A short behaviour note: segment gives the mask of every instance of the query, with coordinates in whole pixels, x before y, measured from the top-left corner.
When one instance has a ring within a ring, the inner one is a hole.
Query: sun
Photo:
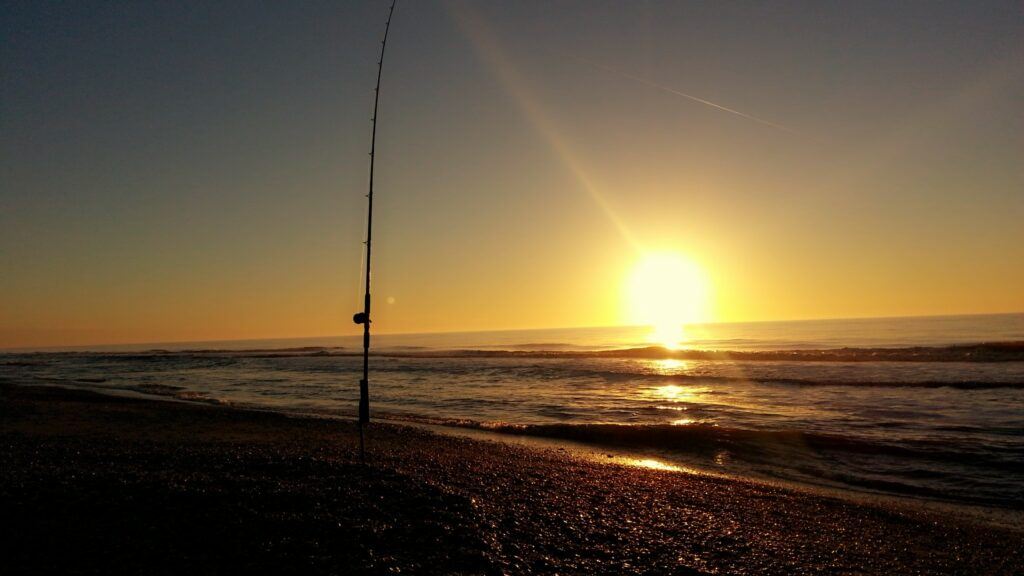
[[[626,294],[629,322],[638,325],[650,326],[652,330],[650,340],[667,348],[675,349],[685,340],[684,325],[705,322],[710,319],[708,282],[705,274],[699,265],[683,255],[675,252],[658,252],[644,255],[630,272],[626,287]]]

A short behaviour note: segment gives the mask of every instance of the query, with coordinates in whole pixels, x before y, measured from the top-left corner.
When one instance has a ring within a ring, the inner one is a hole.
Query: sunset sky
[[[386,56],[380,114],[374,256],[374,327],[382,333],[610,325],[636,322],[630,286],[648,254],[673,254],[700,275],[707,302],[693,320],[726,321],[1005,312],[1024,312],[1024,14],[1019,2],[678,2],[398,2]],[[388,1],[370,2],[228,3],[5,3],[0,20],[0,347],[340,335],[359,331],[349,318],[361,307],[360,272],[373,83]]]

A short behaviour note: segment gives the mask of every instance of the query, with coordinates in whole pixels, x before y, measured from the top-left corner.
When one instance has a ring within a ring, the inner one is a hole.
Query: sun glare
[[[672,252],[662,252],[647,255],[637,263],[629,277],[626,291],[630,323],[652,327],[650,341],[670,349],[678,348],[686,339],[684,328],[686,324],[705,322],[709,320],[708,285],[704,272],[697,264],[680,254]]]

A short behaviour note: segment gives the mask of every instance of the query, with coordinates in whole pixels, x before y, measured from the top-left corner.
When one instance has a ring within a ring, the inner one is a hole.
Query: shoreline
[[[486,429],[466,428],[408,421],[382,419],[374,421],[401,426],[409,426],[435,433],[486,442],[501,442],[537,450],[554,450],[564,452],[571,456],[602,464],[655,469],[719,479],[753,483],[810,495],[839,499],[855,504],[903,509],[911,513],[946,514],[963,515],[981,523],[1024,533],[1024,510],[1006,509],[988,505],[877,491],[849,486],[832,485],[822,481],[818,483],[780,478],[750,470],[716,470],[697,457],[687,457],[669,450],[639,449],[551,437],[511,434]]]
[[[881,491],[851,485],[830,483],[823,479],[795,479],[776,476],[741,466],[718,469],[705,458],[653,447],[619,445],[554,436],[524,434],[496,428],[450,424],[428,418],[420,418],[397,414],[374,417],[372,423],[391,426],[408,427],[436,434],[487,442],[496,442],[536,449],[558,451],[597,463],[651,468],[761,484],[808,494],[842,499],[857,504],[877,505],[931,513],[964,515],[994,526],[1024,532],[1024,509],[1003,508],[990,504],[959,501],[929,496]],[[169,395],[126,388],[94,387],[88,382],[64,383],[48,382],[44,384],[13,384],[17,386],[64,389],[71,391],[82,391],[107,396],[158,402],[171,402],[203,406],[213,406],[231,410],[280,415],[291,418],[322,419],[354,424],[356,419],[329,411],[299,410],[226,402],[206,397]]]
[[[172,572],[217,573],[228,569],[255,572],[377,573],[394,569],[419,573],[677,573],[682,574],[923,573],[1012,574],[1024,569],[1024,533],[963,517],[841,499],[740,480],[589,461],[558,451],[440,435],[395,424],[375,423],[369,429],[370,462],[358,464],[355,426],[343,420],[301,417],[193,403],[125,398],[54,387],[31,388],[0,384],[2,460],[0,476],[8,573],[117,572]]]

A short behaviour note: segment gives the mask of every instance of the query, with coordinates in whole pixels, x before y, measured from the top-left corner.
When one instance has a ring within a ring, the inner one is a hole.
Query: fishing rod
[[[378,71],[375,90],[371,138],[369,178],[367,221],[365,247],[366,260],[365,277],[364,309],[353,316],[354,323],[363,325],[363,371],[360,383],[360,395],[358,411],[358,423],[360,446],[360,460],[365,463],[364,427],[369,424],[369,396],[368,392],[369,370],[371,290],[371,262],[374,168],[377,120],[379,99],[383,62],[389,28],[397,0],[393,0],[388,15],[378,63]]]

